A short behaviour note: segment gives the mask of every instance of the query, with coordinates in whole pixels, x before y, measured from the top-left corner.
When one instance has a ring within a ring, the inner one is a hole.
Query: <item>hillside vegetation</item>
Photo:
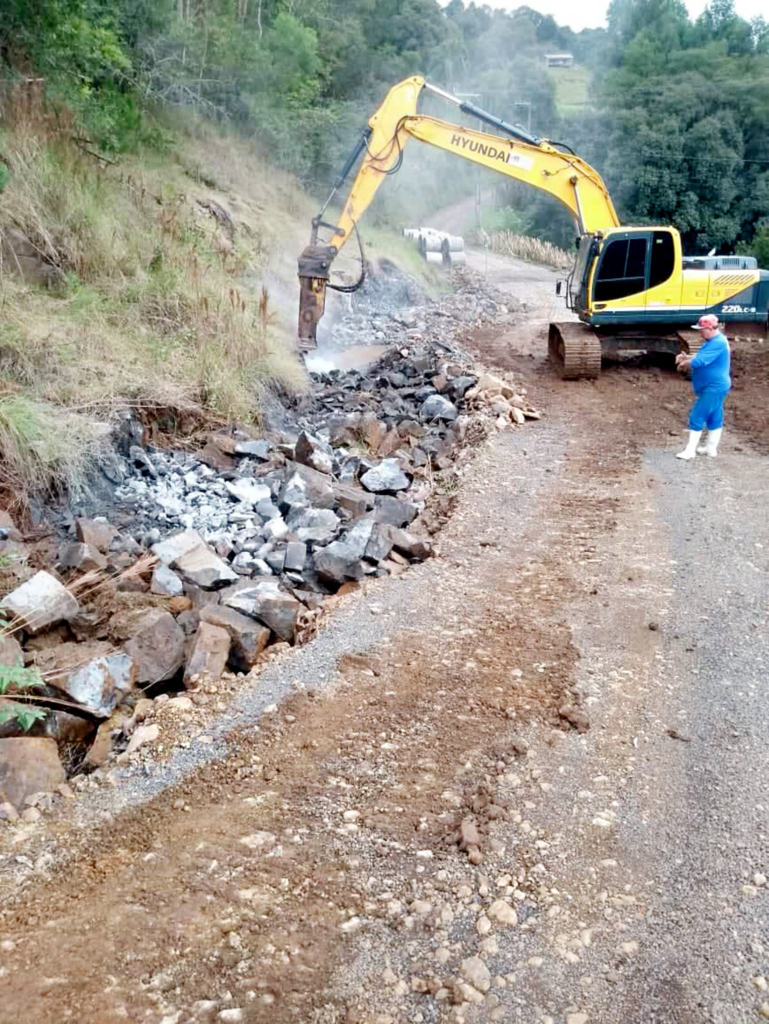
[[[624,221],[673,223],[682,231],[686,252],[750,250],[769,266],[769,30],[763,19],[739,19],[730,0],[714,0],[694,23],[678,0],[612,0],[606,29],[575,33],[527,6],[510,13],[453,0],[444,7],[431,0],[8,0],[0,24],[0,431],[5,491],[23,493],[22,483],[75,479],[84,457],[122,401],[160,410],[200,410],[223,421],[257,418],[264,389],[293,390],[304,386],[304,372],[291,351],[296,305],[296,256],[305,243],[310,217],[339,171],[344,155],[389,87],[404,76],[419,72],[510,121],[527,120],[533,132],[569,144],[604,175]],[[412,141],[399,175],[385,183],[363,223],[367,234],[408,225],[471,194],[479,174],[485,186],[494,185],[499,211],[488,224],[572,249],[573,225],[551,198]],[[545,52],[573,52],[577,68],[548,74]],[[424,110],[455,120],[464,117],[427,97]],[[38,269],[31,277],[15,274],[22,257]]]
[[[210,417],[248,422],[258,415],[260,394],[267,387],[292,391],[304,387],[305,375],[295,352],[289,288],[295,292],[295,258],[310,219],[310,202],[289,177],[259,161],[239,139],[198,125],[193,136],[181,133],[172,152],[138,152],[113,165],[104,164],[66,140],[46,140],[42,133],[25,126],[3,136],[3,152],[12,175],[0,198],[0,222],[23,234],[39,253],[46,286],[13,274],[18,258],[7,238],[0,287],[0,429],[5,435],[6,470],[29,480],[76,476],[88,449],[81,440],[100,436],[113,411],[125,402],[171,414],[205,409]],[[58,409],[67,409],[65,430]]]

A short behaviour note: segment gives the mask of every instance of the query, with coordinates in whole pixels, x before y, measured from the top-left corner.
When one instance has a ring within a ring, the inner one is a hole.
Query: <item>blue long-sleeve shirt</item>
[[[732,385],[730,374],[730,353],[729,344],[725,336],[719,332],[703,344],[690,363],[691,379],[694,392],[699,394],[707,390],[729,391]]]

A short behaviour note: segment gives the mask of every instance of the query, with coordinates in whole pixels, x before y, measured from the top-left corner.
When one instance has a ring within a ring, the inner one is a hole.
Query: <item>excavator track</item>
[[[601,369],[601,342],[592,328],[585,324],[572,322],[551,323],[549,327],[549,358],[554,367],[563,378],[572,380],[599,377]]]
[[[702,336],[699,331],[688,329],[679,329],[677,333],[681,343],[681,350],[691,356],[695,355],[704,342]]]

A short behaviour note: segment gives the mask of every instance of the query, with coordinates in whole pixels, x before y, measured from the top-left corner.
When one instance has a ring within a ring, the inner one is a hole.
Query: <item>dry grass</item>
[[[573,266],[574,260],[567,252],[549,242],[544,242],[539,239],[506,231],[498,231],[490,235],[490,248],[495,252],[505,255],[510,255],[534,262],[551,266],[557,269],[569,269]]]
[[[0,198],[0,230],[13,229],[24,233],[53,272],[54,288],[47,290],[20,280],[8,264],[0,269],[0,484],[37,488],[77,481],[79,466],[115,409],[133,402],[148,407],[197,409],[219,420],[255,421],[266,390],[297,392],[306,386],[306,373],[295,353],[296,259],[309,223],[309,202],[288,177],[267,169],[242,143],[208,129],[195,137],[185,132],[173,156],[153,153],[107,169],[66,143],[47,141],[26,131],[4,134],[1,145],[14,171]],[[49,422],[58,424],[51,443],[44,442]]]

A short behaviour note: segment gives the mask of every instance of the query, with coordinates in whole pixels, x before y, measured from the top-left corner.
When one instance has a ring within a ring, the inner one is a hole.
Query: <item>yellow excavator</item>
[[[683,257],[680,234],[673,226],[622,226],[601,175],[565,145],[543,139],[455,97],[415,75],[395,85],[370,120],[313,224],[310,244],[299,257],[300,300],[298,345],[303,352],[315,348],[317,327],[324,311],[327,287],[349,292],[361,286],[365,275],[365,257],[361,279],[354,285],[330,284],[332,262],[350,238],[385,178],[400,168],[405,145],[411,137],[538,188],[559,200],[573,215],[577,231],[577,254],[573,270],[556,288],[580,322],[551,323],[549,329],[549,352],[552,363],[565,379],[595,377],[600,373],[602,353],[622,350],[693,351],[700,343],[699,333],[688,328],[703,313],[716,313],[732,336],[766,336],[769,319],[769,272],[758,269],[755,258],[740,256]],[[417,113],[418,99],[426,89],[501,134],[491,134]],[[336,224],[323,220],[327,207],[362,155],[363,159]],[[319,241],[319,229],[331,231],[328,241]]]

